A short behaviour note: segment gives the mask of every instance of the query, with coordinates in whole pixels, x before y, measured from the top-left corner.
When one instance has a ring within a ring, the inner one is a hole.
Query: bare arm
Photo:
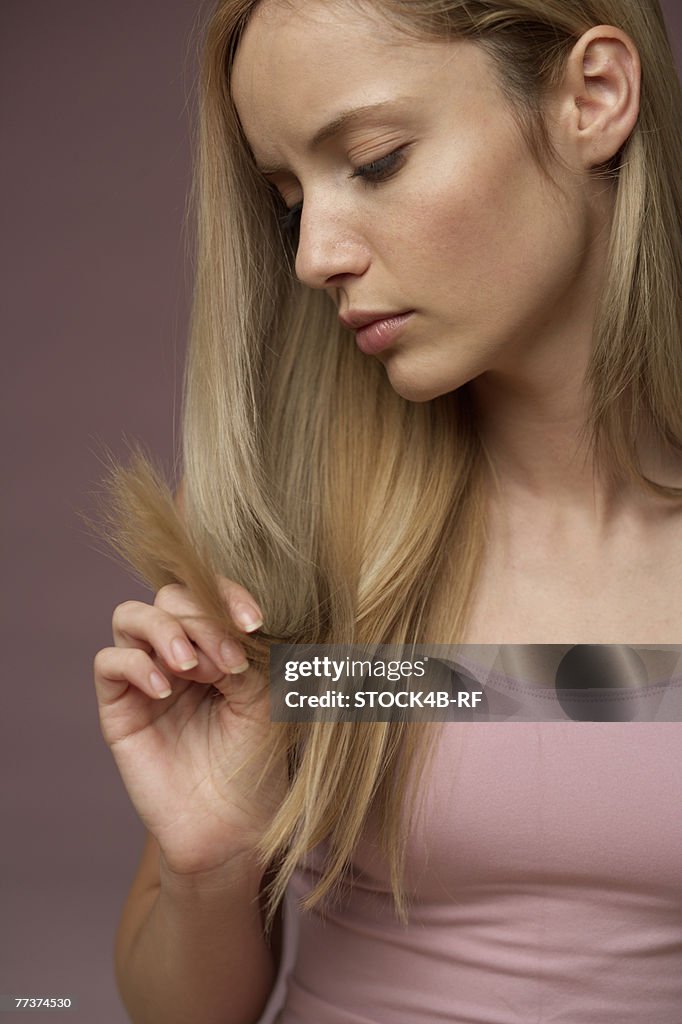
[[[282,908],[275,917],[269,946],[263,932],[262,893],[271,876],[257,869],[251,856],[226,857],[225,866],[181,875],[170,870],[154,835],[148,830],[142,857],[121,915],[115,943],[115,970],[119,992],[133,1024],[187,1024],[256,1024],[275,984],[281,954]],[[180,515],[184,515],[182,481],[175,496]],[[192,838],[201,845],[201,808]],[[108,688],[101,683],[103,700],[111,697],[112,685],[104,673]],[[130,681],[123,669],[113,672],[114,680]],[[145,634],[143,639],[158,648],[153,635]],[[146,777],[154,774],[143,760]],[[132,774],[137,779],[141,771],[137,765]],[[180,756],[174,747],[174,765]],[[203,815],[210,820],[212,807]],[[160,755],[154,753],[154,767]],[[226,850],[229,830],[226,826]]]
[[[159,862],[158,843],[149,835],[140,866],[123,911],[116,941],[116,975],[120,994],[133,1024],[184,1024],[188,1019],[198,1024],[256,1024],[275,984],[281,948],[281,913],[276,916],[271,949],[264,938],[259,895],[265,882],[251,864],[239,860],[219,873],[201,879],[172,877]]]

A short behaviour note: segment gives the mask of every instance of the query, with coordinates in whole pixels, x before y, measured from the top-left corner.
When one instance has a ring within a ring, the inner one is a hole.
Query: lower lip
[[[377,354],[389,346],[399,335],[408,321],[412,316],[414,311],[397,316],[374,322],[356,331],[356,342],[361,351],[369,355]]]

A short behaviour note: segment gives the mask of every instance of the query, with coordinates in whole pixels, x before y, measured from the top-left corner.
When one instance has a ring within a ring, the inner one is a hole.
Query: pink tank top
[[[432,772],[424,781],[424,800],[408,842],[407,879],[415,894],[407,928],[394,914],[386,865],[377,852],[371,820],[354,859],[354,886],[349,899],[321,915],[299,910],[297,953],[277,1024],[655,1024],[682,1024],[682,722],[449,722],[433,726],[436,749]],[[319,847],[292,878],[288,894],[294,900],[312,890],[322,857]]]

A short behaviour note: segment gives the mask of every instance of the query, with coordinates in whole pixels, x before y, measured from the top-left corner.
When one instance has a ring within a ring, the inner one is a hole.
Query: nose
[[[366,239],[358,230],[349,212],[338,209],[330,209],[329,204],[321,200],[316,202],[306,199],[301,213],[295,264],[295,273],[299,280],[310,288],[321,289],[338,286],[339,278],[362,275],[369,267],[370,257]]]

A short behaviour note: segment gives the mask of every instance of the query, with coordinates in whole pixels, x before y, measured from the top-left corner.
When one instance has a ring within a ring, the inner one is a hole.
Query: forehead
[[[353,2],[310,0],[261,0],[249,18],[236,52],[232,74],[232,92],[236,103],[243,106],[258,85],[285,85],[289,92],[303,76],[303,84],[317,74],[332,74],[339,68],[361,62],[363,54],[372,53],[385,58],[392,52],[409,47],[411,40],[376,9],[370,12]]]
[[[283,158],[282,145],[303,147],[321,126],[334,118],[342,110],[418,93],[430,72],[451,58],[453,42],[422,40],[401,31],[379,11],[366,11],[361,4],[312,0],[266,0],[256,8],[245,29],[234,59],[230,88],[242,127],[259,163],[275,163]]]

